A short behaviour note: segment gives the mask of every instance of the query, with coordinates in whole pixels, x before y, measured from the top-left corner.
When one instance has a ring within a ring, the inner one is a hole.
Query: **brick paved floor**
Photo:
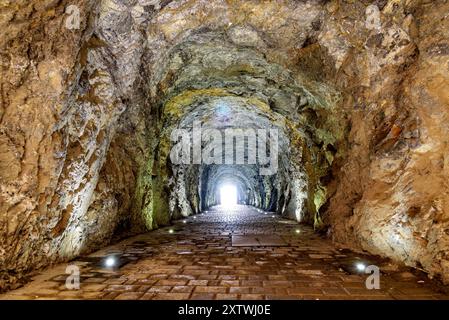
[[[216,207],[205,213],[176,222],[171,226],[131,238],[70,263],[80,267],[81,282],[79,291],[66,289],[65,283],[68,276],[65,272],[68,264],[62,264],[41,272],[29,283],[23,287],[0,296],[0,299],[449,299],[438,286],[424,275],[407,268],[397,266],[377,257],[358,254],[349,250],[338,248],[329,241],[320,237],[310,228],[285,219],[244,206],[239,206],[232,210],[226,210]],[[268,235],[278,235],[285,241],[285,246],[232,246],[232,235]],[[364,284],[368,275],[354,267],[360,262],[370,265],[375,264],[381,268],[380,289],[368,290]],[[104,267],[105,258],[113,255],[121,266],[114,270]]]

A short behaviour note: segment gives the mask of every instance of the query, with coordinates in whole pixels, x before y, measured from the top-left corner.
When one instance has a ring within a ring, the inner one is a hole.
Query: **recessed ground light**
[[[197,217],[195,216],[192,218],[197,219]]]
[[[114,257],[110,256],[112,257],[107,257],[104,262],[105,266],[109,268],[114,267],[116,265],[116,261],[115,257]]]
[[[357,270],[361,272],[365,271],[366,266],[364,265],[366,264],[361,263],[357,263],[356,266]]]
[[[183,223],[186,224],[188,222],[185,220],[183,220]]]
[[[174,232],[174,230],[173,229],[169,229],[169,231],[167,231],[171,234],[175,233]]]
[[[296,229],[295,232],[295,233],[299,234],[300,233],[300,229]]]
[[[272,215],[272,218],[275,218],[275,215]]]

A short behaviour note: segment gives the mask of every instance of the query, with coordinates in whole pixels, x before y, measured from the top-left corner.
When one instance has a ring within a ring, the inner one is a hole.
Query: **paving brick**
[[[190,297],[190,299],[195,300],[213,300],[215,298],[215,294],[209,293],[193,293]]]
[[[71,290],[69,291],[62,291],[58,293],[58,297],[63,298],[71,298],[76,299],[81,298],[82,294],[82,292],[78,290]]]
[[[122,284],[127,281],[125,280],[127,279],[116,279],[112,278],[114,279],[109,279],[104,282],[104,284]]]
[[[192,286],[174,286],[171,290],[170,292],[181,293],[190,293],[195,288]]]
[[[106,300],[112,300],[120,294],[120,292],[106,292],[101,298],[101,299]]]
[[[317,288],[307,287],[294,287],[296,288],[291,288],[287,289],[287,291],[289,294],[298,295],[296,294],[305,295],[311,295],[309,294],[318,295],[323,295],[323,291]]]
[[[277,292],[276,288],[272,287],[253,287],[255,288],[251,288],[251,293],[254,294],[276,294]]]
[[[187,284],[187,280],[175,280],[171,279],[169,280],[159,280],[156,284],[156,285],[163,286],[181,286]]]
[[[150,286],[155,284],[158,280],[152,279],[141,279],[136,282],[137,285],[148,285]]]
[[[148,292],[146,293],[139,298],[139,300],[152,300],[152,298],[157,294],[152,292]]]
[[[101,291],[107,287],[107,285],[105,284],[90,283],[88,284],[81,284],[80,287],[83,291]]]
[[[56,289],[48,289],[44,288],[40,289],[41,288],[37,289],[32,293],[32,294],[40,296],[49,295],[56,295],[60,292]]]
[[[92,277],[93,278],[88,278],[83,280],[82,283],[102,283],[106,281],[106,278],[102,278]]]
[[[221,282],[220,280],[220,285],[223,286],[231,287],[232,286],[239,286],[240,283],[239,280],[222,280]]]
[[[136,285],[109,285],[103,290],[106,291],[136,291],[138,290],[140,286]]]
[[[147,292],[149,293],[154,292],[152,293],[161,292],[168,292],[173,288],[170,286],[153,286],[149,288]]]
[[[143,293],[139,292],[126,292],[119,294],[116,298],[115,296],[114,300],[136,300],[143,296]]]
[[[348,296],[348,292],[342,288],[335,288],[329,287],[331,288],[323,287],[322,290],[326,297],[329,296]]]
[[[242,286],[253,287],[259,287],[263,285],[263,282],[258,280],[242,280],[241,283]]]
[[[265,298],[265,296],[260,294],[241,294],[240,298],[243,300],[264,300]]]
[[[206,286],[208,284],[208,280],[190,280],[188,283],[189,286]]]
[[[195,293],[226,293],[227,289],[228,288],[223,287],[213,286],[196,286],[194,290]]]
[[[237,294],[222,294],[218,293],[215,298],[218,300],[238,300],[238,298],[239,298]]]
[[[217,279],[222,280],[236,280],[239,278],[235,275],[221,275],[217,277]]]
[[[230,287],[229,290],[230,293],[249,293],[251,292],[251,288],[247,287]]]
[[[195,280],[196,278],[196,277],[192,275],[178,274],[172,274],[174,275],[170,275],[169,279],[184,280],[188,281],[189,280]]]
[[[385,292],[381,290],[375,290],[377,289],[369,290],[366,288],[361,289],[359,288],[345,288],[347,287],[343,288],[351,295],[354,296],[358,295],[369,296],[373,296],[385,295]]]
[[[162,279],[166,279],[170,276],[166,274],[153,274],[149,276],[149,279],[158,280]]]
[[[197,278],[199,280],[213,280],[217,279],[218,276],[213,274],[201,274],[203,275],[198,275]]]
[[[273,280],[271,281],[263,281],[263,286],[266,287],[282,287],[284,288],[291,287],[293,286],[292,282],[288,281]]]
[[[188,299],[190,294],[188,293],[175,293],[169,292],[171,293],[156,293],[152,299],[153,300],[186,300]]]

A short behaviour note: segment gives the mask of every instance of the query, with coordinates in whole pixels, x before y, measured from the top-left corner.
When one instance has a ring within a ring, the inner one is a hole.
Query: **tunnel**
[[[107,269],[118,263],[134,271],[124,275],[119,267],[114,271],[135,281],[134,264],[167,271],[157,283],[146,293],[117,292],[105,285],[93,298],[154,298],[211,299],[284,297],[352,297],[352,288],[344,288],[351,274],[361,278],[369,263],[397,274],[409,274],[410,282],[446,286],[449,282],[448,155],[449,80],[448,3],[444,1],[365,0],[361,1],[317,0],[242,1],[220,0],[89,0],[55,1],[7,1],[1,7],[0,192],[0,292],[15,298],[35,289],[29,275],[74,261],[88,261],[90,273],[102,264]],[[297,264],[296,274],[314,278],[313,259],[320,259],[323,270],[341,270],[342,291],[321,289],[318,293],[292,287],[294,280],[276,272]],[[257,292],[256,284],[241,285],[251,271],[261,281],[285,281],[283,291],[270,282],[266,291]],[[173,279],[163,254],[187,267]],[[384,292],[386,298],[411,298],[413,292],[398,293]],[[91,297],[80,291],[68,292],[68,297]],[[266,260],[255,257],[256,250],[265,250]],[[239,270],[239,266],[248,272],[242,275],[222,270]],[[393,274],[385,282],[400,286]],[[215,279],[203,279],[201,272],[216,275]],[[199,269],[186,275],[189,264]],[[220,259],[228,252],[229,265]],[[61,292],[49,290],[49,298]],[[432,290],[431,297],[443,298]]]
[[[231,27],[223,31],[199,31],[183,39],[165,54],[163,64],[153,82],[155,88],[164,87],[164,91],[157,94],[155,103],[160,106],[161,128],[152,170],[159,172],[158,183],[166,186],[156,191],[155,197],[169,199],[168,203],[161,203],[171,218],[185,217],[217,204],[220,185],[227,183],[237,186],[240,202],[301,221],[321,224],[318,208],[324,200],[324,189],[320,180],[329,174],[333,158],[337,153],[339,135],[344,131],[343,123],[329,128],[319,128],[318,119],[327,115],[339,119],[333,112],[339,98],[338,90],[329,86],[325,94],[319,92],[317,86],[328,87],[326,83],[310,83],[302,79],[301,70],[292,70],[267,60],[264,53],[258,50],[257,45],[261,40],[256,30],[239,26]],[[242,38],[255,42],[241,44]]]

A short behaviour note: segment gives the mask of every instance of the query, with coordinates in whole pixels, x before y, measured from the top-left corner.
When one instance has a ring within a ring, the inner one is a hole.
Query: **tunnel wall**
[[[448,283],[448,213],[448,190],[446,181],[448,176],[448,127],[444,124],[448,119],[448,71],[449,54],[447,46],[449,20],[443,13],[449,11],[449,4],[442,1],[387,1],[381,9],[381,25],[362,36],[355,25],[348,32],[364,40],[362,52],[348,47],[337,78],[346,92],[345,108],[351,109],[351,129],[349,133],[346,159],[334,173],[333,189],[327,213],[334,240],[346,243],[354,241],[364,249],[425,270]],[[336,58],[340,56],[334,47],[330,47]]]

